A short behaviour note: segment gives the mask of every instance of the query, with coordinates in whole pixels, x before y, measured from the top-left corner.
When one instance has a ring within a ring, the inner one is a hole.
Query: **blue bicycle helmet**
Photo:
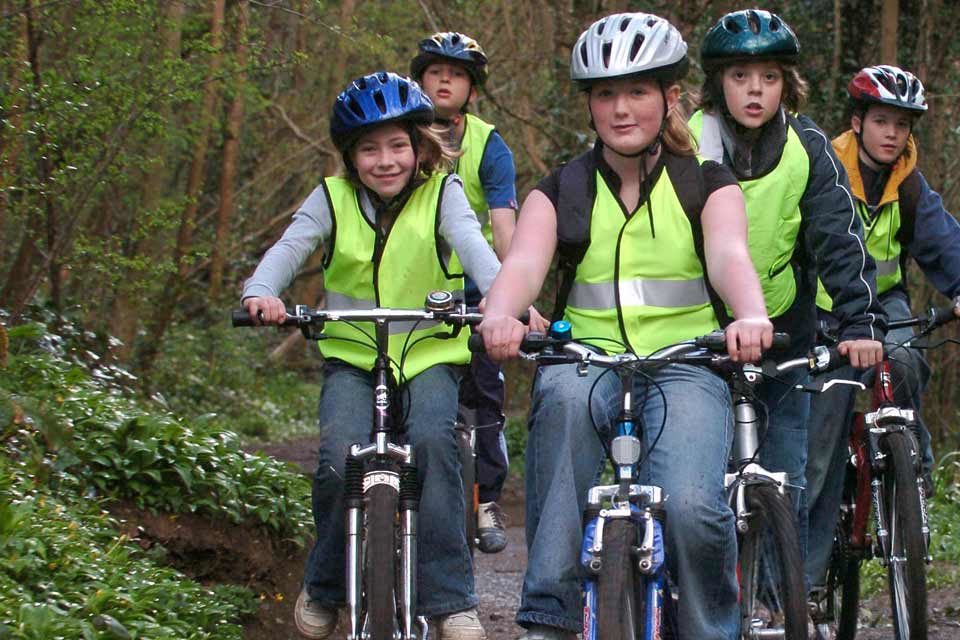
[[[487,56],[477,41],[470,37],[457,32],[438,32],[420,42],[418,46],[420,52],[411,62],[410,68],[411,76],[419,81],[426,67],[435,62],[450,62],[462,65],[466,69],[475,85],[483,85],[487,78]]]
[[[706,34],[701,50],[701,60],[704,71],[729,61],[755,58],[764,59],[774,59],[790,62],[795,61],[799,56],[800,48],[798,39],[790,27],[777,15],[767,11],[750,9],[725,14]]]
[[[422,124],[431,124],[434,119],[434,108],[431,101],[416,82],[391,72],[381,71],[358,78],[349,84],[337,97],[334,103],[330,120],[331,139],[340,151],[345,153],[352,143],[366,128],[390,122],[405,121]]]

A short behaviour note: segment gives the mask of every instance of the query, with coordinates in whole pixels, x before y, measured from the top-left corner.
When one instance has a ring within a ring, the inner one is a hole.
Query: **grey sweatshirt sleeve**
[[[488,291],[500,267],[500,262],[482,234],[480,224],[466,197],[460,177],[455,174],[447,176],[440,207],[439,234],[459,257],[466,273],[472,278],[483,296]]]
[[[293,216],[292,221],[281,237],[264,255],[253,274],[244,284],[241,300],[251,297],[271,296],[276,297],[290,284],[301,267],[320,244],[326,241],[330,236],[333,225],[332,218],[325,191],[322,184],[312,192]]]

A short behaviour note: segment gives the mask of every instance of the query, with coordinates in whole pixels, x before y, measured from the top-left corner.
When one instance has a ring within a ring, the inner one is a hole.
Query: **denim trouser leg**
[[[913,348],[899,348],[889,352],[895,400],[899,406],[912,408],[916,411],[918,444],[922,455],[922,468],[925,473],[931,472],[934,462],[930,434],[921,417],[921,396],[928,383],[931,371],[930,367],[920,351]],[[895,293],[881,297],[881,301],[885,311],[891,320],[909,318],[912,313],[904,297]],[[898,345],[914,336],[913,328],[902,328],[888,331],[885,341],[887,346]]]
[[[695,638],[734,638],[737,634],[736,544],[733,515],[724,501],[723,480],[732,433],[729,389],[720,379],[703,369],[673,366],[654,374],[667,400],[668,422],[643,468],[641,481],[662,485],[668,495],[666,541],[671,570],[680,590],[680,636]],[[594,482],[603,454],[589,417],[586,400],[600,372],[592,369],[587,377],[578,377],[572,364],[541,368],[535,382],[527,455],[527,520],[528,566],[517,621],[522,624],[544,624],[576,631],[581,628],[581,604],[578,556],[582,538],[581,521],[586,491]],[[607,373],[597,384],[593,393],[594,419],[606,429],[620,408],[620,384],[615,374]],[[648,447],[660,431],[664,402],[657,389],[652,386],[645,403],[642,383],[635,383],[635,406],[643,405]]]
[[[418,540],[418,615],[434,616],[466,609],[476,605],[472,566],[463,528],[464,514],[459,457],[453,427],[457,411],[458,371],[452,367],[439,364],[411,379],[401,397],[410,404],[407,416],[408,439],[414,446],[415,459],[423,486],[420,502]],[[369,441],[372,422],[372,375],[353,367],[328,365],[320,401],[320,458],[313,485],[313,509],[317,538],[306,565],[304,582],[312,598],[328,606],[340,605],[345,599],[344,575],[345,571],[343,485],[345,458],[352,443]]]
[[[857,389],[847,385],[832,387],[824,393],[815,395],[811,399],[808,439],[808,453],[806,469],[806,489],[808,509],[809,530],[805,563],[806,581],[812,588],[825,585],[826,570],[829,563],[842,492],[844,473],[848,451],[846,444],[849,433],[850,418]],[[854,368],[847,366],[822,377],[823,382],[832,379],[857,379],[858,375]]]
[[[788,491],[797,514],[798,532],[802,555],[806,554],[807,534],[807,501],[805,493],[805,468],[807,460],[807,422],[810,410],[810,394],[792,389],[794,385],[806,383],[809,377],[806,371],[794,370],[781,377],[781,381],[766,380],[758,390],[758,398],[767,407],[768,415],[767,427],[761,441],[760,462],[768,471],[787,473],[789,486]]]

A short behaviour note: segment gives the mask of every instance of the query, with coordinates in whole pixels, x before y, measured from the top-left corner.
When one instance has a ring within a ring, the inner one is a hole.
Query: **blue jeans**
[[[806,552],[808,532],[805,469],[807,461],[807,425],[810,408],[810,395],[793,389],[794,385],[807,383],[809,376],[805,370],[794,370],[782,376],[780,380],[766,380],[757,390],[757,399],[764,404],[757,406],[758,413],[763,412],[763,406],[768,410],[766,428],[762,438],[759,459],[762,466],[769,471],[787,473],[789,486],[786,491],[792,501],[797,521],[797,528],[802,557]]]
[[[847,455],[847,442],[856,391],[852,386],[831,389],[813,398],[809,425],[810,431],[807,471],[807,477],[810,529],[809,548],[805,569],[809,584],[814,587],[822,586],[825,581],[842,494],[844,471]],[[889,355],[895,400],[899,406],[914,408],[917,413],[919,444],[924,472],[932,471],[933,459],[930,436],[920,417],[920,397],[930,377],[930,368],[920,352],[912,347],[893,350]],[[895,320],[910,317],[912,313],[905,297],[898,291],[881,296],[881,302],[889,318]],[[870,388],[874,380],[873,369],[861,373],[847,367],[830,374],[834,378],[858,379]],[[912,328],[889,330],[885,341],[887,345],[898,345],[913,336]]]
[[[679,590],[680,637],[708,640],[736,638],[738,630],[736,563],[737,549],[733,514],[725,502],[723,481],[732,438],[732,413],[728,385],[707,370],[688,366],[670,366],[652,374],[660,390],[650,384],[646,403],[642,403],[647,387],[638,376],[634,383],[634,406],[642,407],[647,451],[659,434],[658,441],[641,468],[641,482],[662,486],[668,495],[666,535],[669,568]],[[622,404],[620,383],[616,373],[590,369],[586,377],[577,376],[575,364],[540,367],[534,385],[526,458],[526,528],[528,563],[517,622],[525,627],[537,623],[578,632],[582,627],[579,553],[582,541],[582,516],[588,488],[595,483],[604,460],[603,448],[592,426],[587,400],[595,381],[591,406],[594,418],[607,437]],[[665,402],[668,418],[661,431]]]
[[[464,531],[465,518],[460,464],[454,426],[458,408],[457,397],[459,368],[438,364],[410,380],[399,396],[408,412],[406,438],[412,444],[422,486],[418,531],[417,614],[430,617],[456,612],[476,606],[478,601],[474,588],[473,568]],[[349,365],[327,363],[320,402],[320,443],[318,468],[314,478],[312,507],[317,536],[306,565],[304,583],[311,598],[328,607],[338,606],[345,601],[345,551],[343,489],[345,460],[351,443],[368,443],[373,422],[372,375]]]

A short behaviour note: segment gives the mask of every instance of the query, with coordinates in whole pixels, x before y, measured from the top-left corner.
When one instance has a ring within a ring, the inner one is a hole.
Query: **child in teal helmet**
[[[815,300],[817,273],[837,302],[837,312],[842,324],[840,349],[856,367],[869,367],[882,357],[883,311],[877,300],[875,264],[864,248],[861,225],[851,202],[846,174],[833,153],[828,139],[812,120],[800,114],[807,88],[796,68],[800,52],[799,41],[791,28],[779,16],[763,10],[744,10],[726,14],[709,30],[700,49],[704,76],[699,108],[689,122],[703,157],[721,162],[732,169],[744,192],[749,223],[749,248],[762,286],[768,312],[777,330],[790,333],[794,355],[804,354],[814,343],[816,322]],[[807,376],[803,372],[781,382],[766,382],[760,390],[761,398],[768,406],[769,418],[759,460],[767,470],[787,472],[797,513],[802,548],[806,538],[806,511],[802,504],[806,453],[806,423],[809,412],[809,394],[790,390]]]

